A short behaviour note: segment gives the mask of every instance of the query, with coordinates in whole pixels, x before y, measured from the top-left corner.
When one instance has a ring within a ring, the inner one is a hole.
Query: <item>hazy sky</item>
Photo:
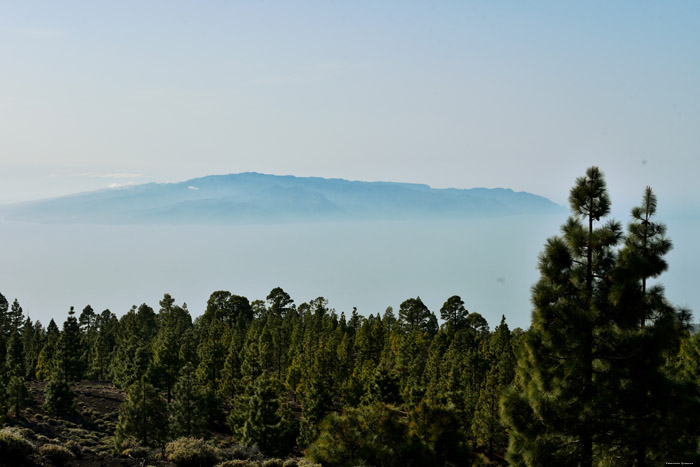
[[[614,205],[626,212],[640,197],[644,185],[653,185],[663,206],[686,207],[688,215],[698,215],[700,158],[700,1],[649,2],[413,2],[167,1],[102,2],[8,1],[0,3],[0,204],[118,184],[180,180],[208,174],[249,171],[355,179],[421,182],[436,187],[502,186],[538,193],[564,204],[570,187],[587,166],[597,164],[606,171]]]

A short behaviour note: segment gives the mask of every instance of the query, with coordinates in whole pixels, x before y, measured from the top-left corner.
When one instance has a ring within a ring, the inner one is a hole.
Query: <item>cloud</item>
[[[112,189],[123,188],[128,186],[135,185],[136,184],[132,181],[130,181],[126,183],[112,183],[106,186],[109,188]]]
[[[193,190],[199,190],[199,187],[192,186],[188,186],[188,189]]]

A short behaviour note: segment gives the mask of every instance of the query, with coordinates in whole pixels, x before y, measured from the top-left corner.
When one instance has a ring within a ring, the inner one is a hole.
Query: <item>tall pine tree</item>
[[[549,239],[539,259],[540,280],[533,288],[533,311],[531,328],[525,337],[519,358],[518,375],[521,386],[511,391],[505,405],[504,415],[512,427],[508,455],[509,461],[515,464],[566,465],[592,466],[596,435],[606,431],[602,427],[607,414],[606,396],[599,392],[600,385],[599,372],[593,369],[601,366],[601,350],[604,344],[599,337],[610,321],[610,311],[607,302],[610,284],[609,278],[614,262],[614,249],[621,236],[621,227],[613,221],[601,226],[600,221],[609,213],[610,205],[603,173],[596,167],[590,167],[585,176],[577,179],[569,197],[572,215],[562,227],[562,236]]]

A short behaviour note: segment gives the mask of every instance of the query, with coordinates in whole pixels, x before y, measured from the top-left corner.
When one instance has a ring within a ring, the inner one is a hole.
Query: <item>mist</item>
[[[193,316],[201,314],[212,291],[225,290],[253,299],[264,299],[272,288],[280,286],[291,295],[297,305],[322,295],[337,312],[349,314],[355,306],[362,315],[381,313],[390,305],[396,310],[404,299],[419,296],[437,315],[444,301],[452,295],[461,295],[470,311],[481,313],[493,328],[504,314],[510,326],[530,327],[530,288],[538,278],[537,257],[548,237],[557,234],[566,215],[551,215],[453,221],[327,222],[269,225],[195,225],[157,226],[49,225],[1,221],[0,226],[0,291],[9,299],[18,298],[26,315],[45,324],[52,318],[61,323],[71,306],[81,309],[88,304],[98,311],[108,308],[119,316],[144,301],[155,308],[165,292],[172,294],[178,303],[186,302]],[[700,298],[695,282],[699,253],[692,237],[700,222],[675,220],[667,223],[674,248],[668,257],[670,270],[659,279],[666,285],[668,298],[674,303],[697,309]]]

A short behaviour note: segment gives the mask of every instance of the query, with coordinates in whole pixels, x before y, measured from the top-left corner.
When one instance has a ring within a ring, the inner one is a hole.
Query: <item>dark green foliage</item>
[[[206,386],[202,392],[201,407],[201,412],[203,417],[206,421],[206,424],[209,429],[214,429],[221,431],[226,425],[226,416],[222,399],[218,392],[211,386]]]
[[[79,324],[81,329],[86,336],[89,342],[96,327],[97,316],[93,309],[90,305],[87,305],[82,311],[79,317]]]
[[[8,317],[9,304],[5,296],[0,292],[0,335],[4,335],[9,333],[9,315]]]
[[[227,324],[231,324],[239,321],[248,322],[253,319],[253,310],[247,298],[242,296],[234,295],[227,291],[217,291],[212,293],[207,303],[207,307],[204,316],[204,321],[208,324],[214,321],[219,321]]]
[[[237,328],[233,334],[224,363],[224,367],[221,376],[222,380],[220,385],[222,395],[230,398],[242,391],[241,375],[241,359],[243,351],[244,339],[244,335],[243,330]]]
[[[9,381],[6,392],[7,396],[7,403],[15,418],[19,419],[21,416],[21,411],[28,406],[32,401],[26,385],[22,377],[18,376],[12,376]]]
[[[666,302],[660,285],[648,286],[647,280],[656,277],[667,268],[663,256],[672,246],[664,236],[665,227],[652,221],[657,202],[650,189],[645,190],[642,206],[632,210],[633,219],[622,249],[614,250],[622,235],[619,225],[613,222],[600,226],[599,221],[608,213],[610,204],[601,172],[592,166],[585,176],[577,180],[569,198],[573,215],[562,228],[563,236],[549,239],[540,258],[541,279],[533,289],[533,326],[520,340],[516,383],[504,399],[502,415],[511,427],[508,460],[515,464],[577,464],[581,465],[630,463],[646,465],[697,449],[697,427],[685,414],[698,411],[698,392],[686,383],[668,375],[669,358],[677,352],[684,330],[685,312],[676,310]]]
[[[29,317],[24,322],[21,335],[22,345],[24,352],[24,377],[28,379],[34,379],[40,351],[42,347],[44,336],[44,330],[39,321],[35,325]]]
[[[81,346],[81,353],[80,358],[84,377],[94,377],[91,366],[94,359],[97,319],[98,317],[91,306],[87,305],[82,311],[78,319],[79,327],[82,341]]]
[[[258,446],[261,451],[270,455],[281,455],[289,453],[293,447],[296,436],[296,424],[290,411],[286,409],[279,399],[280,386],[273,380],[265,378],[259,378],[251,388],[250,393],[241,412],[240,420],[231,419],[233,431],[239,435],[241,440],[245,445]]]
[[[700,410],[697,392],[667,373],[668,357],[677,353],[685,333],[683,312],[675,309],[666,301],[661,284],[648,285],[647,281],[660,275],[668,267],[663,256],[671,249],[671,242],[665,236],[666,226],[653,220],[657,203],[651,188],[646,187],[641,206],[633,208],[625,244],[620,252],[614,276],[614,285],[611,300],[615,315],[614,325],[608,337],[610,352],[616,359],[609,369],[608,393],[613,394],[617,401],[610,429],[613,442],[606,450],[610,458],[633,458],[637,465],[664,461],[671,453],[682,452],[697,448],[697,444],[691,437],[700,435],[697,423],[689,422],[684,414]]]
[[[189,363],[196,367],[198,363],[197,347],[193,330],[192,328],[186,330],[183,336],[179,336],[178,340],[180,343],[179,358],[183,365]]]
[[[123,389],[127,388],[146,374],[148,368],[152,358],[152,342],[158,331],[155,312],[147,304],[143,304],[137,308],[135,306],[119,320],[119,330],[116,342],[116,351],[110,366],[110,373],[116,387]]]
[[[174,326],[165,324],[161,327],[155,339],[153,346],[153,359],[148,371],[149,378],[158,388],[165,389],[167,396],[167,402],[170,403],[172,394],[172,389],[177,379],[178,373],[181,368],[179,334]]]
[[[12,304],[10,310],[7,315],[7,323],[6,334],[12,335],[14,334],[18,334],[21,330],[22,325],[24,321],[23,311],[17,299],[15,299]]]
[[[96,331],[96,335],[92,343],[92,349],[89,373],[91,377],[99,380],[103,380],[107,378],[110,363],[113,357],[117,343],[117,338],[119,323],[115,315],[108,310],[104,310],[95,320]]]
[[[475,312],[470,314],[466,317],[465,322],[466,327],[472,331],[476,335],[486,335],[489,331],[489,327],[487,322],[485,318],[480,314]]]
[[[470,459],[471,455],[470,450],[461,426],[457,411],[453,406],[433,406],[423,401],[410,413],[409,436],[413,439],[419,440],[422,445],[421,451],[425,465],[456,466],[464,466],[471,465]]]
[[[110,371],[114,385],[121,389],[125,389],[141,378],[146,373],[151,357],[151,353],[150,346],[136,335],[129,337],[124,337],[118,345],[115,357],[112,362]]]
[[[16,375],[24,377],[26,372],[25,367],[24,345],[21,336],[19,332],[13,332],[7,342],[6,357],[6,366],[10,374]]]
[[[37,379],[44,380],[48,380],[53,373],[58,369],[58,362],[57,358],[60,334],[58,328],[52,318],[48,326],[45,342],[40,351],[35,372]]]
[[[58,352],[57,354],[58,364],[61,368],[63,374],[67,381],[77,381],[81,380],[83,375],[82,342],[80,328],[73,307],[70,307],[69,315],[64,324],[58,343]]]
[[[74,412],[75,402],[76,397],[74,392],[70,387],[65,377],[59,369],[50,378],[45,387],[45,392],[44,407],[47,412],[58,415],[67,415]]]
[[[386,404],[397,405],[401,403],[400,390],[400,381],[396,372],[385,367],[380,366],[375,371],[369,387],[367,391],[373,401],[382,402]]]
[[[462,298],[456,295],[449,298],[443,305],[440,311],[440,318],[454,331],[462,329],[466,326],[466,321],[469,313],[465,307]]]
[[[294,309],[293,301],[289,295],[281,287],[276,287],[268,294],[267,299],[268,303],[270,304],[269,311],[273,316],[281,317],[285,317],[288,312]]]
[[[504,458],[505,453],[508,443],[508,436],[506,428],[500,414],[500,401],[503,394],[510,386],[515,375],[515,359],[511,344],[511,334],[503,316],[501,323],[492,334],[489,345],[489,352],[491,367],[479,392],[479,396],[471,426],[476,445],[483,450],[491,461]]]
[[[302,407],[302,419],[300,428],[299,445],[306,446],[315,440],[318,435],[317,425],[332,408],[333,404],[333,396],[329,383],[322,374],[315,374],[307,386],[307,390],[304,396]]]
[[[119,415],[115,438],[115,445],[119,450],[128,440],[132,439],[142,446],[160,447],[164,445],[168,435],[168,423],[166,407],[165,403],[152,385],[141,378],[130,387],[127,393],[127,400],[120,406]]]
[[[380,467],[422,465],[431,465],[423,462],[426,457],[418,441],[410,436],[407,421],[400,411],[392,406],[379,403],[346,410],[341,414],[331,414],[325,418],[321,424],[319,438],[307,449],[307,455],[314,461],[330,467],[353,467],[359,465],[371,465]]]
[[[417,331],[425,331],[427,330],[431,313],[419,297],[405,300],[400,306],[398,323],[401,327],[408,332]]]
[[[204,433],[205,419],[203,411],[203,396],[201,388],[196,379],[194,369],[192,365],[188,362],[182,369],[177,383],[174,389],[174,399],[170,407],[170,424],[171,434],[176,437],[184,436],[185,437],[200,436]]]
[[[591,167],[585,177],[578,178],[570,196],[572,215],[562,228],[563,236],[549,239],[539,261],[541,279],[533,288],[534,309],[532,326],[524,340],[524,346],[519,359],[519,375],[522,388],[513,390],[504,415],[513,428],[509,453],[510,462],[542,463],[547,462],[570,464],[575,460],[585,467],[593,464],[594,437],[606,431],[605,424],[609,411],[605,404],[600,371],[594,373],[594,367],[602,365],[603,342],[596,338],[610,325],[611,311],[606,301],[610,288],[609,278],[614,262],[614,248],[621,236],[619,224],[611,223],[593,228],[608,213],[610,204],[602,174],[596,167]]]
[[[225,365],[226,351],[223,340],[227,330],[226,326],[219,321],[213,321],[209,326],[205,337],[199,348],[199,365],[197,369],[197,373],[199,380],[205,385],[217,389],[221,386],[221,372]]]

